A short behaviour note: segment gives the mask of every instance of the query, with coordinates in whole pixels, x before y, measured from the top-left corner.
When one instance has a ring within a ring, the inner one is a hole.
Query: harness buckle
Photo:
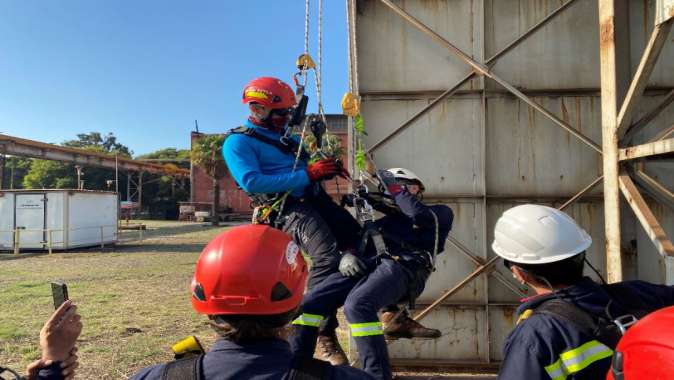
[[[622,334],[620,335],[624,335],[627,329],[633,325],[638,322],[638,320],[635,316],[631,314],[627,314],[619,317],[612,321],[618,328]]]

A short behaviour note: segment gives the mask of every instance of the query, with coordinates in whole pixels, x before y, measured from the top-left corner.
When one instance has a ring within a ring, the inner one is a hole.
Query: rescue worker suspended
[[[362,255],[350,254],[343,256],[342,261],[351,261],[350,265],[340,265],[341,276],[338,272],[330,276],[307,293],[298,318],[293,321],[293,331],[290,338],[292,349],[298,357],[309,357],[313,355],[318,327],[323,319],[342,305],[358,350],[363,369],[378,379],[391,379],[392,375],[385,338],[385,329],[377,314],[380,309],[390,304],[413,302],[423,290],[427,279],[433,269],[435,255],[443,250],[445,240],[451,228],[453,217],[452,209],[443,205],[426,206],[420,201],[423,185],[416,175],[414,181],[409,181],[410,171],[398,168],[379,175],[391,179],[385,182],[389,194],[393,199],[396,208],[381,208],[387,215],[370,225],[363,234]],[[405,314],[400,313],[401,317],[394,329],[426,329],[412,320]],[[429,337],[438,337],[434,330]],[[355,273],[350,269],[357,266]]]

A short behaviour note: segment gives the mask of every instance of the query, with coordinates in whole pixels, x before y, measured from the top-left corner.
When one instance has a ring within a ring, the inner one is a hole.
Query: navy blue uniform
[[[220,339],[214,345],[210,351],[203,357],[203,365],[204,379],[209,380],[242,379],[253,380],[279,380],[286,379],[290,369],[291,361],[293,357],[289,344],[285,341],[278,339],[265,340],[247,344],[238,344],[228,340]],[[372,380],[371,376],[360,370],[346,366],[330,367],[329,379],[339,379]],[[160,380],[162,371],[167,364],[162,364],[141,369],[131,380]]]
[[[296,158],[294,154],[282,151],[276,147],[244,134],[233,134],[225,140],[222,151],[229,170],[238,185],[248,193],[263,194],[291,192],[285,204],[280,228],[291,236],[296,243],[311,257],[312,263],[308,280],[308,290],[313,288],[331,274],[337,272],[341,255],[340,251],[357,247],[360,226],[347,211],[335,204],[318,183],[310,183],[306,170],[307,163],[300,158],[294,171]],[[281,140],[282,134],[246,122],[245,126],[270,139]],[[326,319],[321,328],[323,334],[330,335],[338,325],[337,318],[333,315]],[[298,144],[300,139],[293,137]]]
[[[621,305],[621,298],[612,296],[606,291],[614,285],[602,286],[586,277],[574,285],[554,293],[535,297],[524,302],[517,310],[521,320],[508,337],[504,346],[504,358],[498,378],[503,380],[522,379],[532,380],[595,379],[604,379],[611,363],[612,349],[590,336],[585,335],[573,324],[558,316],[534,312],[536,308],[551,299],[559,297],[564,300],[572,303],[592,315],[605,316],[607,311],[614,318],[631,313],[626,305]],[[631,281],[618,284],[641,300],[641,305],[653,311],[674,304],[674,287],[656,285],[641,281]]]
[[[302,314],[293,322],[295,328],[290,340],[293,351],[300,357],[312,357],[314,352],[317,332],[317,328],[325,317],[343,305],[345,314],[358,349],[359,357],[363,364],[363,369],[378,379],[388,379],[392,377],[382,325],[378,318],[377,313],[382,307],[416,297],[423,291],[426,279],[430,271],[417,256],[425,254],[419,251],[433,252],[437,240],[438,252],[441,252],[453,221],[453,214],[450,208],[442,205],[426,206],[408,192],[402,192],[394,198],[402,213],[393,213],[378,220],[376,226],[382,228],[388,251],[394,256],[399,256],[398,260],[385,256],[377,259],[374,246],[368,246],[366,262],[370,271],[368,275],[359,278],[345,277],[338,273],[333,274],[306,295],[302,305]],[[418,251],[409,251],[412,244]],[[434,213],[438,222],[436,240],[436,225]],[[388,239],[389,234],[396,239]]]

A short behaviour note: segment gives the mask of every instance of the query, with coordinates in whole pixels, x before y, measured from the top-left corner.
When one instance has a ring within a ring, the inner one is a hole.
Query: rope
[[[353,52],[352,50],[353,60],[353,68],[352,66],[353,74],[353,86],[352,91],[354,95],[359,96],[358,70],[358,60],[356,40],[356,24],[355,20],[356,14],[356,9],[355,0],[351,0],[350,3],[351,8],[350,10],[351,18],[354,22],[351,22],[351,37]]]
[[[310,2],[311,1],[307,0],[305,2],[305,19],[304,40],[304,53],[308,55],[309,47],[309,26],[310,6]]]
[[[346,8],[346,13],[345,11],[346,18],[347,34],[350,39],[351,33],[351,29],[349,13],[350,7],[349,8],[350,1],[348,0],[345,2]],[[352,70],[348,70],[349,92],[353,92],[353,79]],[[347,54],[349,64],[353,70],[353,67],[351,47],[350,43],[347,47]]]

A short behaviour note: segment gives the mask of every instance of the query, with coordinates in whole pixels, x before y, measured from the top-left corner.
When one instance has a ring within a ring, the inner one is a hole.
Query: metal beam
[[[630,178],[626,173],[622,173],[619,177],[620,188],[623,194],[630,205],[645,231],[655,246],[658,251],[663,257],[674,256],[674,246],[667,236],[665,232]]]
[[[658,133],[653,140],[654,141],[658,141],[666,139],[668,137],[674,133],[674,124],[671,125],[671,126]]]
[[[674,90],[672,90],[663,98],[659,104],[654,107],[636,122],[631,126],[627,129],[622,141],[629,141],[644,127],[659,115],[674,99]]]
[[[674,17],[674,0],[656,0],[655,21],[655,25],[660,24],[664,22],[672,20]]]
[[[134,171],[146,171],[150,173],[181,177],[189,176],[189,171],[184,169],[170,169],[162,165],[144,162],[131,159],[112,156],[96,152],[89,151],[82,149],[71,148],[0,134],[0,145],[7,154],[25,157],[75,163],[82,165],[102,167],[113,169],[118,165],[119,169]]]
[[[563,204],[562,205],[557,208],[562,211],[574,203],[584,195],[591,190],[596,186],[603,180],[604,176],[602,175],[597,178],[591,183]]]
[[[602,124],[603,172],[604,176],[604,208],[607,273],[609,283],[622,281],[622,260],[620,246],[621,235],[620,228],[620,205],[618,175],[618,138],[617,134],[618,92],[616,56],[616,49],[615,0],[599,0],[600,61]]]
[[[639,101],[651,75],[659,56],[666,41],[672,26],[672,21],[654,26],[652,33],[634,77],[629,88],[617,118],[617,132],[619,138],[624,136],[625,132],[631,121],[631,115]]]
[[[498,256],[494,256],[488,261],[483,265],[475,269],[474,271],[458,284],[451,289],[447,291],[440,297],[430,305],[412,318],[416,321],[420,321],[429,313],[439,305],[446,299],[456,293],[469,283],[475,278],[490,268],[494,262],[501,258]]]
[[[447,240],[466,256],[477,266],[481,266],[485,264],[486,260],[474,255],[471,251],[452,236],[448,236]],[[511,281],[510,281],[498,271],[494,271],[490,274],[513,292],[519,296],[525,296],[526,292],[519,288],[513,285]]]
[[[660,140],[622,149],[619,150],[619,160],[629,160],[638,158],[651,156],[670,153],[674,152],[674,138],[669,138],[671,139]]]
[[[466,83],[476,75],[476,71],[472,71],[465,77],[459,81],[449,89],[442,93],[414,115],[404,122],[397,128],[379,141],[371,146],[367,151],[368,154],[373,152],[394,137],[411,125],[427,112],[434,108],[441,101],[446,98],[451,96],[458,91],[458,89]],[[569,0],[552,12],[542,20],[534,25],[521,35],[484,62],[488,65],[504,55],[525,40],[532,34],[546,24],[552,19],[571,5],[575,0]]]
[[[647,174],[639,168],[635,168],[633,179],[645,189],[657,200],[666,205],[671,209],[674,210],[674,193],[669,190],[661,183]]]
[[[524,102],[547,117],[556,124],[591,147],[599,153],[602,153],[602,149],[593,141],[588,137],[581,133],[571,126],[528,97],[516,88],[491,71],[488,67],[476,61],[424,24],[412,16],[390,0],[380,0],[409,23],[427,35],[450,51],[471,67],[477,73],[485,76],[493,80]]]

